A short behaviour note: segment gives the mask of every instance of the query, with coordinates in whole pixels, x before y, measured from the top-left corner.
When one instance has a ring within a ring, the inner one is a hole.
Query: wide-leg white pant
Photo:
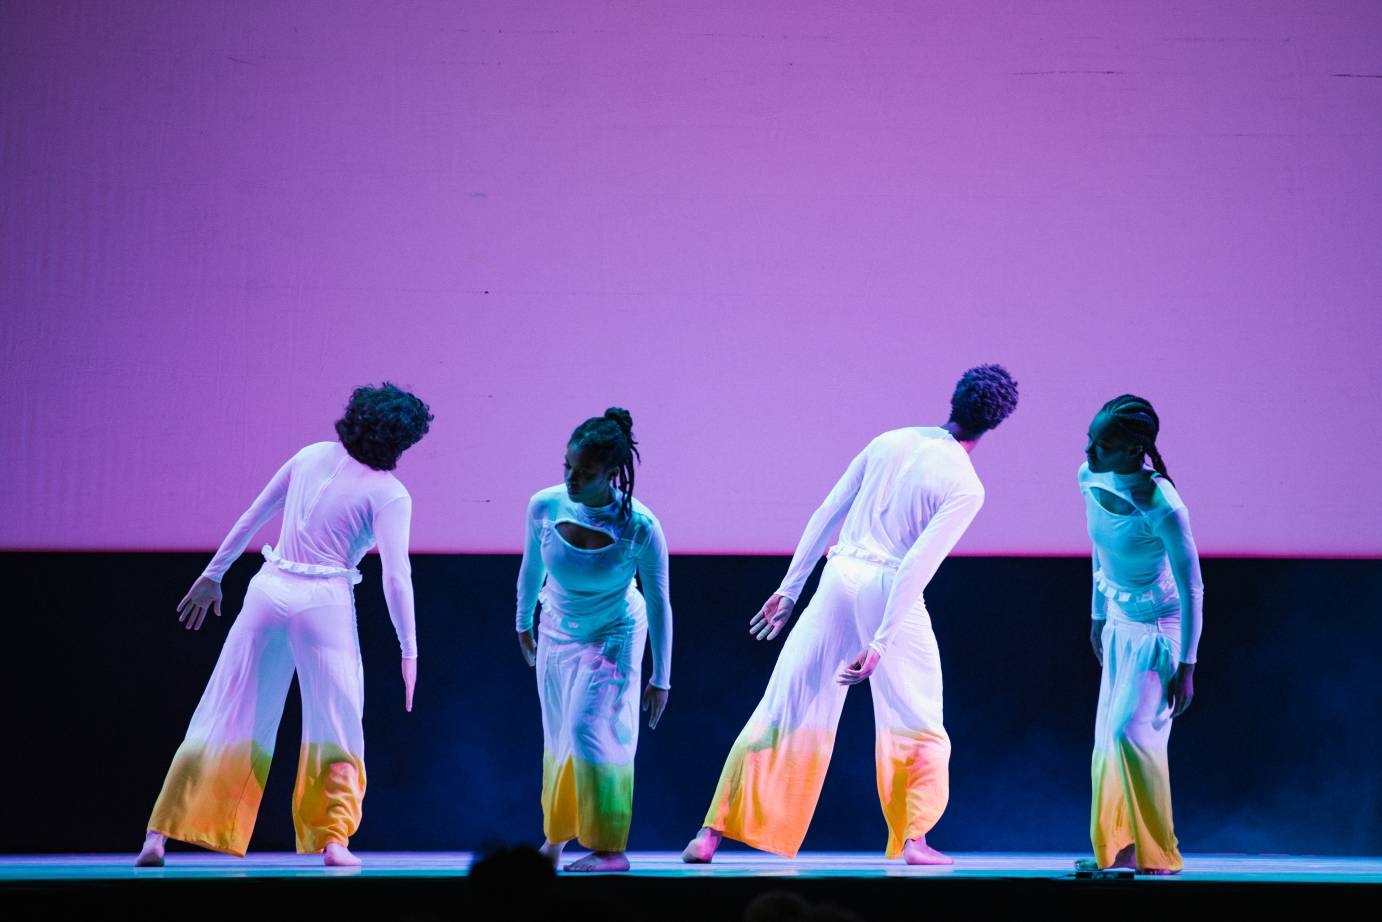
[[[363,725],[364,687],[352,589],[348,579],[299,575],[265,564],[249,585],[243,608],[228,634],[217,663],[170,768],[148,826],[172,838],[242,856],[248,847],[269,767],[287,691],[296,669],[302,696],[302,740],[293,806],[298,852],[320,852],[330,841],[345,843],[358,827],[365,786]]]
[[[638,740],[641,687],[641,668],[646,640],[646,624],[642,596],[631,597],[632,612],[628,624],[591,640],[557,638],[540,628],[536,665],[544,738],[542,803],[547,840],[555,842],[573,839],[596,851],[624,851],[631,823],[635,754]]]
[[[1101,680],[1091,767],[1092,785],[1091,838],[1097,862],[1103,867],[1111,866],[1118,851],[1134,844],[1138,867],[1180,871],[1184,864],[1173,829],[1167,752],[1172,719],[1167,696],[1168,685],[1178,666],[1181,625],[1177,606],[1169,616],[1133,621],[1112,602],[1103,634],[1104,665]]]

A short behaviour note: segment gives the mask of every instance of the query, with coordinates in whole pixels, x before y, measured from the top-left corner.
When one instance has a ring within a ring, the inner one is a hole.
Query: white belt
[[[827,558],[842,556],[863,561],[894,570],[900,566],[901,560],[892,557],[871,553],[855,547],[841,544],[837,544],[828,550]]]
[[[266,562],[281,570],[298,575],[320,578],[346,578],[353,585],[359,584],[363,578],[358,569],[352,568],[335,567],[326,565],[308,564],[287,560],[280,555],[268,544],[261,549]]]

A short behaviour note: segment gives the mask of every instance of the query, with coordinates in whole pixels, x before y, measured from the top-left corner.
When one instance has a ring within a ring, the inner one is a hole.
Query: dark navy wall
[[[1170,743],[1177,830],[1186,851],[1382,854],[1382,694],[1377,680],[1382,637],[1382,561],[1206,559],[1207,617],[1194,706],[1177,724]],[[154,798],[257,561],[247,556],[227,575],[227,617],[190,636],[176,621],[174,604],[205,563],[206,554],[0,554],[0,575],[8,592],[3,674],[5,759],[0,760],[0,789],[7,793],[0,852],[131,850],[137,846]],[[404,714],[394,640],[379,588],[377,558],[368,558],[356,597],[366,666],[368,795],[356,845],[363,849],[472,849],[500,841],[540,841],[540,721],[532,671],[521,661],[511,626],[517,558],[503,554],[414,557],[422,656],[415,711]],[[931,841],[953,850],[1079,850],[1087,846],[1088,759],[1099,671],[1087,644],[1088,562],[1064,558],[962,558],[946,562],[927,593],[945,667],[947,727],[954,743],[951,804]],[[640,738],[631,849],[677,849],[698,828],[729,746],[759,698],[780,645],[753,642],[745,625],[786,568],[782,557],[673,557],[676,640],[672,697],[663,724]],[[852,693],[807,849],[881,850],[885,836],[873,782],[870,696],[861,688]],[[299,729],[297,691],[292,690],[252,848],[291,849],[290,798]]]

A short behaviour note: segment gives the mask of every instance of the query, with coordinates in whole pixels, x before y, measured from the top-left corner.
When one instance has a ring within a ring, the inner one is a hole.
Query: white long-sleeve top
[[[406,489],[391,472],[375,470],[353,459],[340,442],[318,442],[301,449],[279,469],[227,535],[203,575],[217,582],[245,549],[252,536],[280,510],[284,514],[278,544],[264,554],[284,569],[310,574],[334,571],[352,572],[367,551],[378,544],[386,602],[404,659],[417,657],[414,603],[408,548],[412,501]]]
[[[1129,616],[1139,621],[1179,612],[1181,662],[1195,664],[1202,626],[1204,588],[1199,558],[1191,530],[1188,509],[1172,483],[1148,468],[1129,474],[1091,472],[1087,461],[1079,468],[1078,481],[1085,500],[1088,531],[1092,541],[1093,585],[1091,615],[1094,620],[1104,620],[1110,598]],[[1131,509],[1125,515],[1109,510],[1096,494],[1101,490],[1123,501]]]
[[[532,630],[536,605],[542,603],[542,633],[551,641],[589,642],[608,639],[631,632],[645,618],[652,659],[652,685],[669,689],[673,629],[668,587],[668,553],[661,525],[651,511],[635,497],[630,518],[624,520],[619,511],[621,496],[617,490],[610,505],[598,508],[572,502],[564,485],[559,484],[537,492],[529,502],[525,524],[524,553],[517,584],[516,631]],[[614,543],[595,550],[579,549],[565,540],[555,526],[564,521],[607,534]],[[635,573],[641,578],[644,605],[632,604],[638,595]]]
[[[840,529],[840,541],[829,553],[866,559],[897,570],[880,626],[868,645],[883,655],[899,624],[916,602],[922,602],[926,586],[982,506],[985,491],[965,449],[942,427],[916,427],[888,431],[875,438],[858,454],[808,522],[778,593],[795,601],[835,530]]]

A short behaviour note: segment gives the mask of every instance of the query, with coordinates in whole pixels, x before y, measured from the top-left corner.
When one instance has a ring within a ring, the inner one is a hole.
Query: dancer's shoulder
[[[1186,505],[1174,484],[1166,477],[1157,475],[1150,478],[1151,483],[1146,502],[1146,511],[1153,519],[1160,520],[1172,514],[1188,511]]]
[[[661,531],[661,523],[657,516],[638,498],[634,497],[631,503],[631,515],[634,526]]]
[[[560,483],[538,491],[531,496],[528,505],[530,513],[535,513],[554,509],[567,500],[567,492],[564,484]]]
[[[321,441],[306,445],[293,455],[293,459],[324,457],[338,452],[345,453],[344,445],[337,441]]]
[[[912,451],[933,442],[939,444],[940,437],[946,435],[945,431],[934,427],[906,427],[885,431],[874,437],[865,447],[864,451],[871,453],[888,453],[900,451]]]

